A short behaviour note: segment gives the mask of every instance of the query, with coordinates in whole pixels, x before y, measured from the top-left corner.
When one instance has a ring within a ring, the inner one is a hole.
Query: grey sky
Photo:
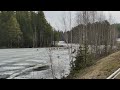
[[[63,12],[61,11],[44,11],[47,21],[50,22],[51,25],[56,28],[59,26],[60,22],[60,18]]]
[[[58,29],[62,29],[63,25],[62,27],[62,17],[61,17],[64,13],[64,11],[44,11],[47,21],[55,28]],[[110,12],[112,16],[113,16],[114,20],[114,22],[120,23],[120,11],[104,11],[104,12],[106,16],[106,19],[109,15]],[[74,13],[74,12],[73,11],[73,13]],[[74,24],[74,23],[73,22],[73,24]]]

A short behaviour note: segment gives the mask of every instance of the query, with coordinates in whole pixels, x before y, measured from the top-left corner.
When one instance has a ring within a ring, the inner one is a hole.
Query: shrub
[[[67,78],[71,78],[75,76],[73,75],[78,72],[82,69],[90,66],[93,64],[94,64],[95,60],[94,62],[94,55],[89,53],[88,51],[88,47],[84,47],[86,46],[82,47],[84,46],[80,46],[78,51],[76,57],[75,56],[76,60],[70,64],[72,64],[71,67],[72,65],[70,73]]]

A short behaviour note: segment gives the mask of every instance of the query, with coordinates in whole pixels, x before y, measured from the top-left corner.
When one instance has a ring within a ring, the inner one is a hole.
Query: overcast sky
[[[47,21],[55,28],[58,29],[62,29],[62,24],[61,26],[62,21],[62,17],[60,16],[63,16],[64,12],[65,11],[44,11]],[[114,18],[114,22],[119,23],[120,23],[120,11],[104,11],[104,12],[107,18],[109,15],[110,12],[113,18]],[[74,12],[73,13],[74,15]]]

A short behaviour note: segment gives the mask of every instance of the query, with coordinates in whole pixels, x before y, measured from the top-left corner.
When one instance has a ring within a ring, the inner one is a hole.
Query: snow
[[[22,78],[27,79],[35,78],[33,79],[42,79],[40,78],[47,79],[52,79],[53,77],[50,68],[45,70],[33,71],[31,71],[35,68],[36,68],[47,65],[49,66],[51,65],[50,61],[49,52],[49,48],[23,48],[21,49],[0,49],[0,78],[3,78],[4,75],[9,75],[8,79],[9,78],[20,79]],[[53,70],[56,78],[61,78],[62,74],[67,75],[69,74],[70,70],[70,64],[68,52],[68,49],[60,48],[62,49],[53,49],[52,52],[52,56]],[[27,74],[24,73],[26,72]],[[38,49],[38,51],[36,50]]]
[[[53,77],[51,70],[51,66],[50,59],[49,55],[51,54],[52,63],[53,71],[56,78],[60,78],[64,76],[67,76],[70,72],[70,64],[67,45],[64,41],[59,41],[58,44],[63,46],[65,47],[52,47],[51,49],[51,53],[50,52],[50,48],[30,48],[12,49],[0,49],[0,78],[4,78],[5,77],[9,79],[41,79],[52,79]],[[44,66],[49,66],[49,68],[42,69],[36,71],[33,69],[36,69]],[[76,49],[78,48],[78,45],[76,44],[72,44],[73,48]],[[69,44],[68,44],[69,46],[71,45]]]
[[[51,54],[52,63],[53,71],[56,78],[61,78],[63,76],[67,76],[70,72],[70,64],[68,52],[68,46],[69,46],[70,48],[71,44],[69,44],[67,45],[65,42],[61,41],[57,43],[59,44],[57,45],[61,45],[65,47],[52,47],[51,49],[51,53],[50,52],[50,48],[30,48],[12,49],[0,49],[0,78],[5,78],[5,77],[9,79],[41,79],[52,79],[53,77],[50,66],[51,66],[50,59],[49,55]],[[77,50],[79,46],[78,44],[73,44],[72,43],[72,48]],[[40,69],[36,71],[33,69],[36,69],[44,66],[49,66],[49,68],[41,69]],[[102,45],[100,46],[101,50],[104,48],[104,45]],[[76,52],[72,55],[75,57]],[[91,46],[89,46],[89,49],[92,49]],[[75,60],[75,59],[76,58],[72,59]]]
[[[27,75],[22,75],[18,77],[15,77],[15,79],[27,79],[25,78],[34,79],[42,79],[46,78],[44,79],[54,79],[50,76],[52,76],[50,69],[49,70],[45,70],[36,72],[31,71],[33,72],[31,72]],[[44,78],[43,78],[43,77],[44,77]]]
[[[23,66],[15,67],[8,66],[10,67],[6,66],[4,67],[2,67],[2,70],[6,69],[4,70],[9,70],[20,69],[25,68]],[[0,70],[1,72],[1,69]]]
[[[117,38],[117,41],[120,42],[120,38]]]
[[[34,69],[38,68],[39,67],[43,67],[41,66],[43,65],[39,64],[33,67],[27,68],[23,70],[20,72],[15,73],[11,75],[8,79],[12,79],[15,78],[15,77],[27,72],[32,71]]]

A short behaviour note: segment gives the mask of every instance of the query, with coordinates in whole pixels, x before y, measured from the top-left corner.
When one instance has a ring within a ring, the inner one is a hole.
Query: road
[[[107,78],[108,79],[120,79],[120,68],[118,69]]]

